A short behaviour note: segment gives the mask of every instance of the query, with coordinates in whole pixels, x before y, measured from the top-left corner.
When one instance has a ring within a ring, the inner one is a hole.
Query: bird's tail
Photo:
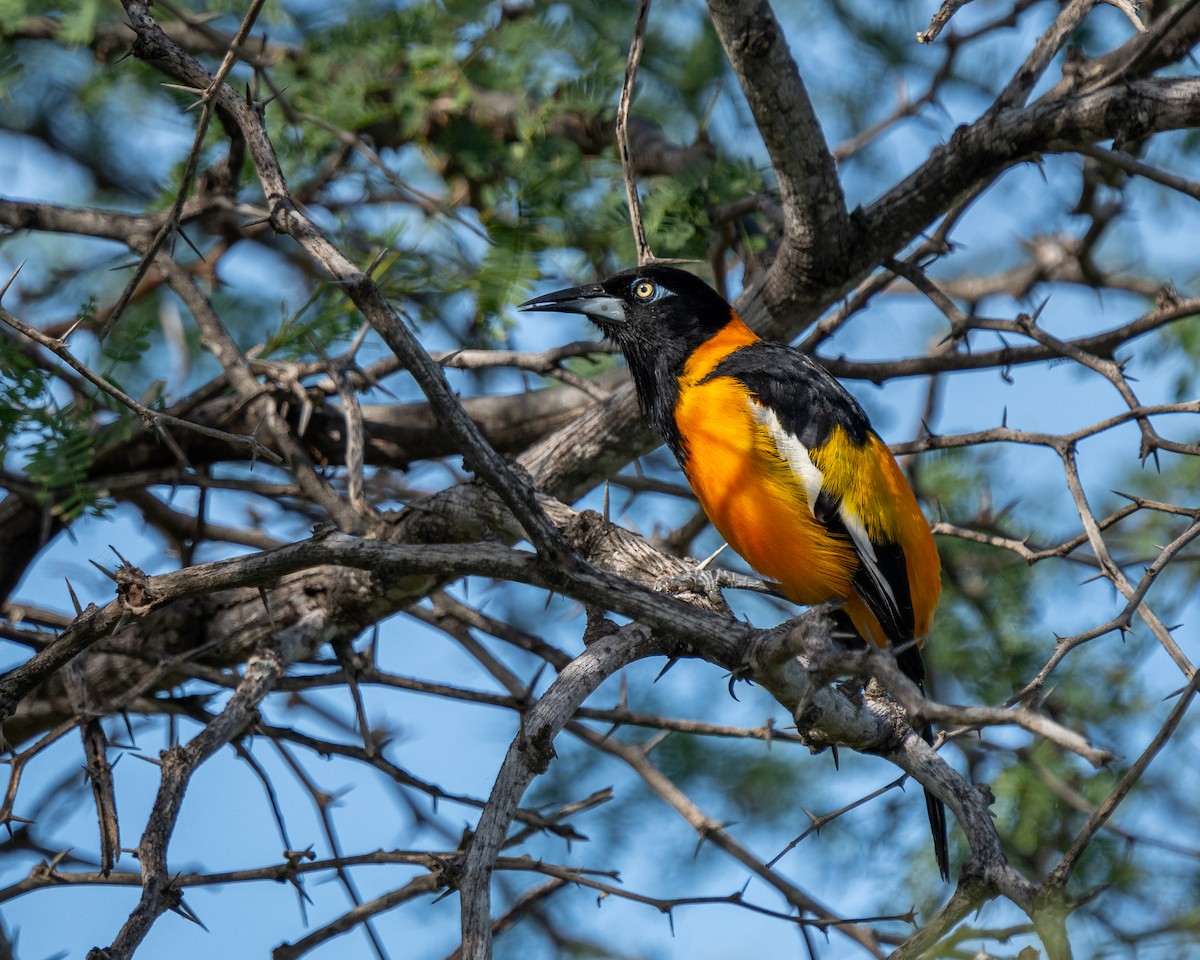
[[[945,881],[950,880],[950,873],[946,811],[944,803],[926,788],[924,793],[933,842],[936,861],[941,878]],[[913,680],[924,694],[925,669],[919,648],[914,644],[897,654],[897,663],[906,676]],[[933,726],[927,723],[918,732],[931,747],[935,741]]]
[[[927,789],[924,792],[937,866],[943,880],[950,880],[947,819],[944,803]],[[920,650],[915,644],[911,644],[896,654],[898,666],[924,692],[925,669]],[[844,610],[833,611],[833,618],[840,631],[847,631],[861,642],[865,642]],[[918,731],[924,740],[932,746],[935,741],[933,726],[928,724]]]

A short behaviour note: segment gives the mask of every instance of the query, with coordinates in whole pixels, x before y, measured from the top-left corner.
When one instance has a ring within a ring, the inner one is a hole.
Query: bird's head
[[[674,409],[679,379],[693,351],[728,325],[734,315],[729,304],[704,282],[683,270],[662,266],[645,266],[613,275],[597,283],[567,289],[537,297],[520,306],[527,311],[577,313],[588,317],[616,344],[626,358],[643,412],[682,462],[684,454],[683,443],[674,420]]]
[[[576,313],[589,317],[634,363],[636,357],[663,350],[685,356],[728,323],[731,315],[730,305],[702,280],[682,270],[663,266],[646,266],[612,275],[597,283],[562,290],[531,299],[519,307],[526,311]]]

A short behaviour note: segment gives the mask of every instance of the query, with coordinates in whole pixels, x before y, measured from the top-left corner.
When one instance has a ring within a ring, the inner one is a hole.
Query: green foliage
[[[285,314],[264,343],[261,353],[262,357],[295,361],[312,356],[318,348],[332,356],[338,345],[349,341],[362,321],[351,307],[343,291],[331,284],[319,285],[310,298],[295,312]]]
[[[476,297],[476,314],[474,328],[482,332],[484,342],[497,342],[501,340],[506,329],[503,320],[503,308],[512,302],[524,299],[541,273],[532,249],[532,231],[521,221],[512,226],[498,221],[488,233],[492,241],[475,275]]]
[[[458,224],[426,209],[415,214],[441,243],[408,244],[384,276],[422,320],[427,297],[467,292],[473,298],[471,337],[487,344],[504,336],[501,308],[524,294],[540,272],[539,252],[564,248],[578,250],[599,270],[627,265],[633,258],[620,171],[611,147],[598,157],[585,156],[579,145],[551,128],[567,113],[582,125],[611,122],[614,93],[610,78],[624,67],[626,26],[618,11],[535,9],[491,23],[480,22],[477,5],[416,3],[371,19],[348,19],[320,32],[299,56],[281,65],[275,77],[293,106],[345,130],[367,133],[380,148],[413,141],[421,146],[435,175],[466,196],[490,242],[481,249]],[[762,174],[749,165],[721,162],[644,183],[651,241],[660,255],[697,258],[705,255],[708,206],[763,187]],[[690,39],[654,36],[644,67],[647,77],[670,81],[693,107],[709,95],[720,74],[715,35],[707,25]],[[335,147],[335,136],[310,124],[293,124],[282,110],[269,115],[283,158],[297,172],[314,169],[317,158]],[[668,83],[651,83],[636,108],[652,116],[683,117],[677,92],[664,99]],[[351,212],[344,218],[345,240],[366,252],[374,244],[389,245],[396,237],[376,237],[368,220]],[[376,196],[394,192],[394,185],[364,166],[364,185]],[[357,52],[350,61],[343,54],[348,46]]]
[[[23,473],[37,502],[69,522],[85,513],[100,514],[109,506],[88,483],[88,475],[104,432],[96,429],[95,407],[90,400],[62,402],[63,387],[46,367],[36,362],[30,348],[8,336],[0,337],[0,393],[6,400],[0,407],[0,455],[6,468]],[[83,322],[94,318],[95,300],[90,298],[80,309],[77,319]]]
[[[1179,323],[1174,323],[1162,330],[1154,342],[1148,345],[1145,356],[1146,361],[1153,361],[1157,367],[1162,361],[1170,361],[1170,380],[1173,400],[1177,402],[1192,399],[1197,375],[1200,374],[1200,319],[1194,317]]]
[[[7,468],[22,470],[37,502],[69,521],[86,512],[101,512],[106,508],[93,488],[88,486],[87,479],[94,457],[96,438],[91,425],[91,410],[69,403],[57,408],[53,400],[50,377],[37,368],[8,339],[0,340],[0,387],[8,401],[0,407],[0,453]]]
[[[100,0],[81,0],[74,9],[67,12],[62,21],[61,38],[66,44],[86,44],[92,40],[101,8]]]
[[[779,818],[794,819],[801,786],[813,766],[802,763],[792,750],[770,750],[765,743],[758,741],[727,743],[715,742],[708,738],[673,734],[660,743],[653,754],[654,762],[663,772],[686,791],[703,793],[710,790],[721,798],[722,810],[732,804],[732,813],[740,820],[747,820],[765,827]]]
[[[25,421],[24,413],[28,407],[37,405],[49,391],[48,376],[35,365],[28,349],[7,335],[0,338],[0,387],[6,402],[0,405],[0,440],[6,447],[21,429]]]
[[[30,14],[32,5],[24,0],[0,0],[0,33],[8,31],[17,26]]]
[[[103,342],[102,353],[108,363],[101,371],[102,376],[110,381],[120,365],[136,365],[144,359],[151,349],[151,331],[154,326],[154,318],[146,311],[135,311],[122,317]],[[94,319],[96,303],[93,296],[81,311],[81,316],[86,320]]]
[[[16,83],[20,76],[22,68],[20,60],[12,50],[0,48],[0,97],[7,96],[12,86]]]
[[[293,193],[323,232],[373,278],[407,323],[430,345],[496,345],[511,337],[512,306],[552,273],[583,281],[635,261],[625,191],[611,133],[636,2],[482,4],[474,0],[415,0],[401,3],[268,4],[255,30],[274,51],[265,78],[239,63],[234,77],[275,101],[265,108],[271,137]],[[76,196],[56,202],[137,212],[165,210],[175,201],[191,140],[194,96],[165,90],[156,69],[99,49],[118,24],[119,6],[92,0],[71,4],[0,0],[0,33],[30,15],[50,14],[61,23],[60,43],[26,40],[0,48],[0,120],[58,155]],[[714,137],[712,156],[673,173],[638,177],[649,241],[658,257],[707,260],[740,224],[713,223],[715,208],[772,190],[769,171],[748,159],[760,145],[703,4],[656,0],[632,111],[681,145]],[[342,351],[363,325],[349,298],[294,242],[262,224],[263,191],[246,159],[231,204],[184,225],[211,261],[200,265],[179,249],[235,343],[264,357],[298,362]],[[1001,704],[1044,665],[1055,641],[1046,608],[1067,604],[1090,567],[1052,559],[1031,568],[1010,551],[946,536],[940,540],[945,590],[927,650],[931,695],[952,702]],[[773,4],[791,35],[812,98],[835,137],[862,131],[895,107],[891,93],[901,75],[917,96],[949,44],[919,48],[911,35],[931,14],[921,3],[838,0],[829,5]],[[0,449],[37,506],[69,518],[106,509],[90,480],[93,464],[140,421],[50,370],[39,355],[0,336]],[[1122,770],[1091,771],[1073,756],[1005,728],[946,751],[992,787],[1010,852],[1033,872],[1051,866]],[[755,829],[796,826],[806,794],[822,802],[831,760],[763,744],[671,733],[650,754],[654,763],[713,812]],[[1112,637],[1071,654],[1039,708],[1106,745],[1133,755],[1148,718],[1162,712],[1142,669],[1153,639]],[[944,518],[998,534],[1053,542],[1056,519],[1029,500],[1050,484],[1032,468],[1022,479],[1023,502],[1009,510],[998,460],[966,448],[920,458],[920,491]],[[183,344],[168,340],[162,319],[181,307],[166,287],[147,282],[91,363],[126,392],[161,407],[198,385],[163,380],[163,357],[183,347],[194,366],[216,371],[189,319]],[[55,237],[31,322],[58,322],[82,298],[85,329],[127,280],[128,251]],[[865,858],[819,876],[863,882],[862,863],[895,854],[894,838],[880,825],[892,803],[915,823],[923,816],[915,789],[871,802],[822,835],[821,859],[835,861],[839,845]],[[1200,327],[1193,319],[1143,337],[1138,356],[1179,399],[1191,399],[1200,367]],[[658,840],[650,793],[623,767],[615,799],[593,815],[609,842],[635,848]],[[608,784],[611,772],[564,735],[554,764],[535,783],[530,802],[549,806]],[[1000,63],[985,53],[962,58],[933,106],[905,130],[908,143],[950,135],[938,110],[956,111]],[[1118,835],[1104,835],[1082,861],[1075,886],[1144,892],[1148,876]],[[1121,562],[1134,571],[1190,522],[1177,514],[1158,514],[1107,535]],[[1200,467],[1165,455],[1162,472],[1138,471],[1135,492],[1174,501],[1200,484]],[[1183,611],[1200,576],[1195,563],[1178,563],[1154,584],[1156,610]],[[653,688],[651,710],[710,719],[728,705],[722,693],[697,706],[673,683]],[[848,180],[848,196],[876,196],[886,187],[863,167],[920,163],[919,150],[899,158],[886,140]],[[190,4],[213,28],[229,34],[245,13],[244,1]],[[199,176],[231,153],[229,129],[216,117],[200,156]],[[1151,768],[1139,785],[1150,796],[1189,800],[1167,771]],[[630,526],[659,530],[663,519],[638,502],[628,514]],[[605,357],[567,364],[587,377],[620,363]],[[541,594],[522,629],[547,631]],[[684,863],[694,841],[686,824],[675,823]],[[214,69],[223,51],[204,47],[193,35],[201,61]],[[418,465],[407,479],[420,492],[434,470]],[[994,253],[981,237],[955,234],[952,242]],[[620,728],[611,735],[646,743],[654,732]],[[28,239],[16,231],[1,238],[8,257]],[[641,464],[653,476],[669,455],[660,453]],[[1196,134],[1186,131],[1175,142],[1190,151]],[[767,235],[739,238],[762,250]],[[172,12],[156,5],[154,14],[171,25]],[[388,472],[368,477],[387,491]],[[848,829],[860,814],[870,830]],[[1196,923],[1186,908],[1174,922]]]
[[[930,664],[934,693],[940,692],[941,677],[963,687],[962,696],[972,702],[1001,703],[1018,686],[1034,674],[1045,658],[1045,637],[1037,632],[1033,569],[1011,553],[953,537],[942,537],[937,541],[943,567],[943,592],[926,652]],[[938,514],[954,521],[975,517],[990,498],[990,474],[995,457],[964,449],[944,452],[921,461],[920,484],[926,496],[938,504]],[[1005,518],[997,518],[997,529],[1005,529]]]
[[[29,444],[25,472],[36,487],[36,498],[65,520],[74,520],[85,512],[102,513],[109,506],[101,500],[97,492],[85,483],[92,464],[95,450],[94,436],[81,412],[69,406],[58,417],[40,418],[41,434]]]

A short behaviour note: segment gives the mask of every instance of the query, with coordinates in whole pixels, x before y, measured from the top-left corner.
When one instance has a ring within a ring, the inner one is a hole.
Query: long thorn
[[[0,302],[2,302],[4,296],[27,262],[27,259],[21,262],[0,290]]]

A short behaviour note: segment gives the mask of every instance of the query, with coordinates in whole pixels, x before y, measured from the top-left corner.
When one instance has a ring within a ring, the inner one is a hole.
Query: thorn
[[[544,662],[537,670],[527,686],[525,690],[524,695],[526,701],[532,703],[535,698],[534,692],[539,681],[545,670],[550,665]]]
[[[113,629],[108,636],[114,636],[124,630],[127,623],[130,622],[130,613],[126,610],[122,610],[121,615],[113,626]]]
[[[656,683],[681,659],[677,657],[671,657],[656,676],[652,682]]]
[[[704,571],[728,546],[727,542],[721,545],[717,550],[699,564],[696,568],[697,571]]]
[[[183,229],[182,226],[176,225],[176,232],[203,263],[208,263],[203,254]]]
[[[201,96],[206,92],[204,89],[186,85],[184,85],[164,82],[160,85],[167,89],[188,93]]]
[[[84,322],[85,318],[84,316],[78,317],[64,333],[57,338],[59,343],[66,344],[66,342],[79,326]]]
[[[174,912],[196,924],[207,933],[209,930],[190,907],[180,898],[178,904],[170,909]]]
[[[65,578],[70,597],[75,611],[76,616],[81,616],[83,612],[83,609],[77,596],[69,579]]]
[[[840,758],[837,744],[830,744],[830,751],[835,766],[835,770],[840,770]]]
[[[132,567],[132,565],[113,545],[109,544],[109,548],[121,561],[123,566]]]
[[[107,569],[97,561],[93,560],[89,560],[89,562],[108,577],[114,582],[118,582],[115,574]]]
[[[262,602],[272,630],[277,630],[269,598],[265,588],[260,586],[258,589],[259,595]]]
[[[303,901],[310,905],[315,903],[307,893],[302,884],[301,877],[289,877],[289,881]]]
[[[2,302],[4,296],[27,262],[27,259],[21,262],[9,278],[0,289],[0,302]]]
[[[369,278],[374,279],[372,275],[376,269],[383,261],[386,255],[391,251],[386,247],[382,247],[376,254],[364,272]],[[265,104],[271,101],[264,101]],[[277,94],[270,99],[274,99]],[[280,93],[284,92],[281,89]]]
[[[647,757],[671,736],[672,731],[668,730],[662,730],[643,743],[640,748],[642,754]]]

